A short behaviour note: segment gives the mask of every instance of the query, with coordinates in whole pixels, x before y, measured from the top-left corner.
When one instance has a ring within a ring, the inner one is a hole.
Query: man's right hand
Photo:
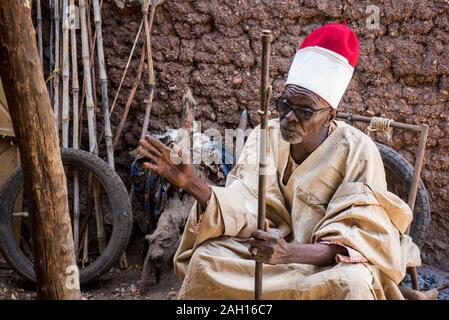
[[[154,162],[145,162],[144,165],[145,169],[149,169],[163,177],[175,186],[178,187],[184,188],[186,184],[195,174],[192,165],[188,156],[185,156],[186,151],[182,150],[177,150],[177,145],[172,149],[163,144],[162,142],[150,135],[146,135],[145,138],[139,141],[140,146],[137,152],[142,156],[153,161]],[[180,163],[178,164],[174,164],[171,157],[179,157]],[[182,155],[182,152],[184,152],[184,158]]]
[[[171,149],[155,138],[150,135],[146,135],[145,138],[139,141],[140,146],[137,151],[140,155],[153,161],[144,163],[144,167],[160,175],[175,186],[183,189],[194,197],[204,209],[211,195],[211,188],[195,174],[190,157],[190,150],[187,148],[182,148],[175,146]],[[171,160],[175,157],[180,163],[176,164]]]

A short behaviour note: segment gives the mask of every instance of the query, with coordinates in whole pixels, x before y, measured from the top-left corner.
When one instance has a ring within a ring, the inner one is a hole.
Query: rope
[[[373,117],[368,127],[367,128],[368,132],[368,136],[370,136],[371,132],[380,131],[386,132],[387,140],[390,144],[391,140],[393,127],[392,129],[391,124],[394,120],[385,118],[378,117]]]
[[[59,74],[61,73],[59,68],[56,69],[55,68],[45,81],[45,84],[49,84],[47,83],[54,78],[56,74],[57,75],[61,75]]]

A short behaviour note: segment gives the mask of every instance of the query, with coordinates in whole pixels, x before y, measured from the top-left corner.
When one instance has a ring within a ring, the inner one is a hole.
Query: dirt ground
[[[104,275],[98,280],[82,288],[82,295],[84,299],[91,300],[165,300],[174,299],[177,291],[179,290],[181,283],[175,276],[172,269],[166,269],[163,273],[159,284],[151,289],[147,294],[140,294],[138,287],[142,265],[142,262],[133,261],[134,259],[128,254],[129,259],[134,262],[128,269],[124,270],[114,268]],[[36,298],[33,288],[33,286],[23,280],[11,270],[5,268],[0,265],[0,300],[9,299],[17,300],[22,299],[27,300]],[[449,273],[426,265],[419,269],[419,277],[420,287],[424,290],[438,287],[449,282]],[[438,300],[449,300],[449,289],[439,293]],[[408,275],[405,280],[405,285],[410,286],[410,281]]]
[[[129,247],[127,251],[127,256],[129,265],[128,269],[122,270],[117,267],[112,269],[97,280],[81,288],[83,298],[89,300],[131,300],[135,299],[144,300],[164,300],[173,299],[174,295],[179,289],[181,282],[174,274],[172,268],[168,268],[163,271],[159,284],[151,288],[147,294],[140,294],[139,289],[139,282],[143,263],[142,254],[142,247],[140,241],[134,241]],[[4,263],[0,262],[0,300],[9,299],[22,299],[27,300],[36,298],[33,286],[21,278]]]

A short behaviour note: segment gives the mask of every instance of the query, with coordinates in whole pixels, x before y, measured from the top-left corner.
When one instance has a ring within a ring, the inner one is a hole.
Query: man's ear
[[[326,127],[329,127],[330,123],[336,118],[336,115],[337,111],[336,110],[332,108],[333,109],[329,112],[328,117],[326,121]]]

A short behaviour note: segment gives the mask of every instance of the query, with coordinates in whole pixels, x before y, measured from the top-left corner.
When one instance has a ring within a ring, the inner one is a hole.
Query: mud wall
[[[157,85],[150,126],[152,131],[159,131],[178,126],[181,109],[181,98],[187,86],[191,88],[199,106],[196,112],[196,119],[201,121],[204,129],[211,127],[233,128],[237,126],[240,112],[245,108],[249,111],[251,127],[257,124],[258,118],[260,31],[267,27],[274,31],[273,56],[271,71],[275,97],[279,95],[297,45],[310,31],[323,24],[344,19],[357,35],[360,43],[360,58],[352,81],[340,105],[339,109],[365,115],[387,117],[410,123],[428,123],[430,130],[422,177],[430,193],[432,208],[432,218],[428,239],[423,252],[424,262],[449,269],[449,125],[449,3],[443,0],[427,1],[371,1],[227,0],[169,0],[157,9],[153,34],[153,48]],[[105,51],[109,76],[111,101],[115,94],[141,19],[141,6],[139,2],[120,1],[120,7],[113,1],[105,1],[104,24]],[[125,181],[128,181],[129,159],[127,151],[136,147],[142,126],[148,87],[140,84],[125,129],[117,150],[119,169]],[[144,36],[141,37],[115,111],[112,117],[113,124],[117,126],[129,92],[134,82]],[[391,145],[413,163],[415,148],[418,142],[417,134],[396,130]],[[379,10],[379,27],[370,30],[366,20],[375,12],[370,5],[375,5]],[[149,77],[144,70],[143,81]]]

